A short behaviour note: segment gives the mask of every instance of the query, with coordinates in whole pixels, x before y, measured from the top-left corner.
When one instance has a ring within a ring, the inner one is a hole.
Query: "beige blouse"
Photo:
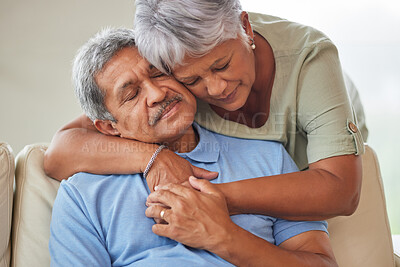
[[[274,53],[276,68],[275,78],[270,103],[270,114],[266,123],[259,128],[250,128],[242,124],[220,118],[205,102],[198,100],[198,112],[196,116],[196,122],[208,129],[215,132],[230,136],[249,139],[274,140],[282,143],[301,170],[307,168],[309,163],[334,156],[350,154],[364,154],[364,147],[362,134],[367,137],[368,132],[364,122],[364,114],[355,87],[347,77],[343,75],[336,47],[324,34],[313,28],[268,15],[249,13],[250,18],[254,31],[263,36],[270,44]],[[353,103],[348,95],[354,99]]]

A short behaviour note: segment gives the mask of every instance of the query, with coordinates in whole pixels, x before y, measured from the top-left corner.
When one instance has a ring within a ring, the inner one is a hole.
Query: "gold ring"
[[[164,216],[165,212],[166,209],[163,209],[160,213],[160,218],[164,220]]]

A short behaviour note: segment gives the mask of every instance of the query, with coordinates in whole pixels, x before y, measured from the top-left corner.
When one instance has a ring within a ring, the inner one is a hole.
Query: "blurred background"
[[[26,144],[41,142],[50,142],[55,131],[81,113],[71,85],[71,63],[76,51],[85,41],[102,28],[110,25],[132,27],[134,14],[134,1],[130,0],[111,1],[105,0],[72,0],[68,1],[52,0],[0,0],[0,141],[8,142],[13,148],[15,156]],[[370,132],[368,143],[377,153],[380,163],[385,189],[392,233],[400,236],[400,168],[396,167],[399,158],[400,144],[397,140],[397,135],[400,131],[400,2],[395,0],[344,0],[328,1],[306,0],[301,1],[287,0],[274,1],[242,0],[244,10],[274,15],[314,27],[322,31],[332,39],[338,47],[343,68],[352,78],[357,87],[365,109],[367,124]]]

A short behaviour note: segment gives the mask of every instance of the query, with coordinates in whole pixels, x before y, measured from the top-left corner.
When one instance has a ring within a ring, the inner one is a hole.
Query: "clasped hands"
[[[229,234],[233,233],[236,226],[230,218],[225,198],[222,192],[214,185],[210,183],[207,179],[214,179],[218,174],[207,171],[193,166],[187,161],[173,153],[179,160],[169,158],[167,162],[162,159],[157,159],[158,166],[150,171],[147,180],[150,189],[154,189],[147,199],[146,204],[148,207],[146,210],[146,216],[154,219],[157,223],[153,225],[152,230],[155,234],[169,238],[194,248],[205,249],[212,252],[228,239]],[[175,180],[168,183],[163,180],[163,185],[156,186],[165,175],[168,175],[168,168],[179,178],[191,176],[184,182]],[[202,179],[198,179],[193,176],[199,173]],[[184,171],[187,176],[176,174]],[[156,170],[160,167],[164,171]],[[159,176],[155,180],[153,175]],[[175,167],[177,163],[181,166]],[[188,171],[191,175],[187,175]]]
[[[148,207],[146,210],[146,216],[155,219],[164,220],[164,222],[160,222],[153,225],[152,230],[155,234],[169,238],[194,248],[205,249],[212,252],[222,245],[220,244],[226,241],[228,236],[233,233],[236,226],[230,219],[228,210],[224,195],[212,184],[209,181],[191,176],[189,179],[190,188],[181,184],[169,184],[157,187],[155,191],[148,196],[146,204]]]

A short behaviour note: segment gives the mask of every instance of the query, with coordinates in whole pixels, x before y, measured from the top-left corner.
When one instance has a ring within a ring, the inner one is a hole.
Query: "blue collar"
[[[220,146],[215,137],[213,133],[203,128],[196,123],[193,123],[193,127],[197,132],[199,136],[199,142],[195,148],[191,151],[187,153],[176,153],[184,158],[190,158],[190,159],[198,162],[209,163],[217,162],[219,157],[220,151]]]

